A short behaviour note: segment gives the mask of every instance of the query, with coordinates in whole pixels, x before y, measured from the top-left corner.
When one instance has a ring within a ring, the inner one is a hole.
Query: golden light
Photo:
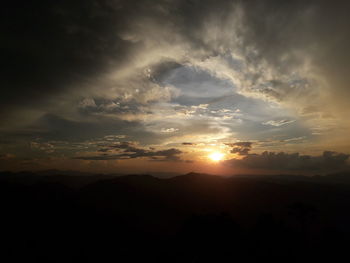
[[[215,162],[217,162],[223,160],[224,156],[224,154],[220,152],[215,152],[211,153],[209,156],[208,154],[209,159],[210,159]]]

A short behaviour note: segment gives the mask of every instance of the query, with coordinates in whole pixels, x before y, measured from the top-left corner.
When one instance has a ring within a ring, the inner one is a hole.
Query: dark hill
[[[167,179],[161,179],[148,175],[111,176],[103,175],[41,175],[30,173],[12,174],[8,173],[0,175],[0,200],[3,222],[1,235],[3,255],[15,262],[25,261],[42,262],[108,262],[112,259],[118,262],[150,261],[155,262],[258,262],[266,260],[270,262],[321,262],[347,256],[345,246],[349,240],[350,204],[350,187],[339,183],[339,176],[344,182],[346,175],[336,176],[336,181],[331,181],[329,177],[315,177],[311,178],[283,176],[248,177],[250,176],[226,177],[192,173]]]

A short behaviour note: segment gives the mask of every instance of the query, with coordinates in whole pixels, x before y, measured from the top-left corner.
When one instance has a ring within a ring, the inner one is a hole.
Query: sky
[[[318,174],[343,170],[349,167],[350,135],[350,73],[350,19],[348,15],[350,4],[345,1],[269,1],[151,0],[128,1],[120,0],[30,1],[5,3],[1,11],[2,23],[1,45],[2,59],[0,110],[0,170],[20,171],[53,169],[108,173],[154,173],[161,172],[184,173],[193,171],[222,174],[249,174],[274,173]]]

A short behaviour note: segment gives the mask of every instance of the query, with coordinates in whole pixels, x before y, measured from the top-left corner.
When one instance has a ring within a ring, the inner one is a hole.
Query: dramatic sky
[[[191,171],[228,174],[247,173],[324,173],[348,168],[350,148],[350,71],[350,5],[342,1],[278,1],[140,0],[92,0],[30,1],[8,1],[1,9],[1,41],[2,59],[0,106],[0,170],[31,170],[54,169],[122,173],[174,172],[181,173]]]

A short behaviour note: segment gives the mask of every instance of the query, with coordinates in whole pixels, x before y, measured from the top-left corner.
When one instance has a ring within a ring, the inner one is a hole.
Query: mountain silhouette
[[[259,262],[263,261],[276,262],[325,262],[339,257],[347,257],[345,246],[349,240],[350,200],[350,187],[339,183],[339,177],[343,180],[346,175],[336,175],[335,181],[331,182],[332,175],[323,178],[315,177],[309,178],[285,176],[248,176],[226,177],[194,173],[163,179],[147,175],[112,176],[108,175],[67,175],[56,173],[49,175],[45,174],[25,173],[16,174],[3,172],[0,177],[0,199],[3,218],[1,255],[13,262],[27,261],[34,262],[108,262],[112,259],[118,262],[150,261],[155,262]]]

